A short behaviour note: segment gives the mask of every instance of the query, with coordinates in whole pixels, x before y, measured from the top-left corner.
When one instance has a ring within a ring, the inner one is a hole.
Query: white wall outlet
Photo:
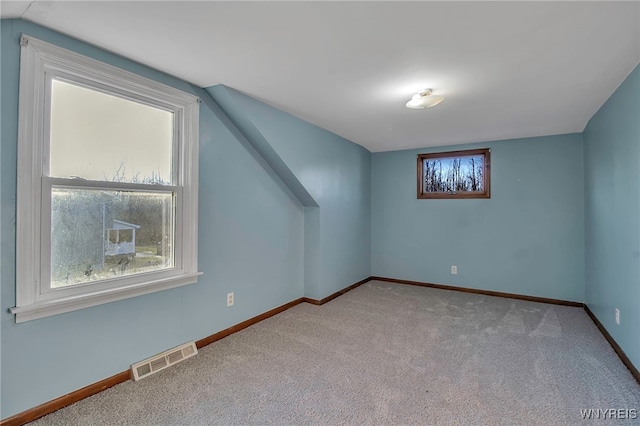
[[[617,308],[615,308],[615,321],[618,326],[620,323],[620,310]]]
[[[232,292],[227,294],[227,307],[233,306],[234,304],[234,293]]]
[[[454,275],[458,273],[457,268],[457,266],[455,265],[451,265],[451,274],[455,274]]]

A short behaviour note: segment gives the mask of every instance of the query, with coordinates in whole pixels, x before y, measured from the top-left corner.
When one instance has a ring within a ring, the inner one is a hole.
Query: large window
[[[191,283],[197,281],[197,195],[198,99],[194,96],[24,35],[22,39],[18,155],[17,292],[16,321],[20,322]]]
[[[490,149],[477,149],[475,150],[454,151],[426,154],[419,154],[417,160],[417,198],[422,199],[437,198],[441,199],[454,198],[490,198]]]

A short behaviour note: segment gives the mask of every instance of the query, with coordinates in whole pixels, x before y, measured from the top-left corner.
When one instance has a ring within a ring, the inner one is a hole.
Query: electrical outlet
[[[234,293],[232,292],[227,294],[227,307],[233,306],[234,304]]]
[[[620,310],[617,308],[615,308],[615,321],[618,326],[620,323]]]
[[[455,265],[451,265],[451,274],[457,274],[457,266]]]

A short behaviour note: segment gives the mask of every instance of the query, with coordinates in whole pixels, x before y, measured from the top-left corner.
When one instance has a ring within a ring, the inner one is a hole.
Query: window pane
[[[448,157],[423,160],[423,192],[479,192],[484,191],[484,178],[483,174],[484,166],[484,155],[473,155],[469,156]]]
[[[166,269],[174,266],[174,225],[175,195],[171,192],[116,191],[59,187],[52,188],[51,271],[51,288],[58,288],[123,276]]]
[[[52,83],[50,135],[50,176],[67,178],[76,176],[84,179],[129,182],[173,184],[172,177],[173,115],[174,113],[54,79]]]

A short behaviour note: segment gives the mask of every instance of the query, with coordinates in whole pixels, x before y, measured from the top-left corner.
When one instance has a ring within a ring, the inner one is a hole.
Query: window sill
[[[15,322],[19,323],[77,310],[151,293],[196,283],[202,272],[194,274],[187,274],[176,277],[162,279],[124,288],[120,288],[43,302],[40,302],[29,305],[10,308],[9,311],[15,315]]]

